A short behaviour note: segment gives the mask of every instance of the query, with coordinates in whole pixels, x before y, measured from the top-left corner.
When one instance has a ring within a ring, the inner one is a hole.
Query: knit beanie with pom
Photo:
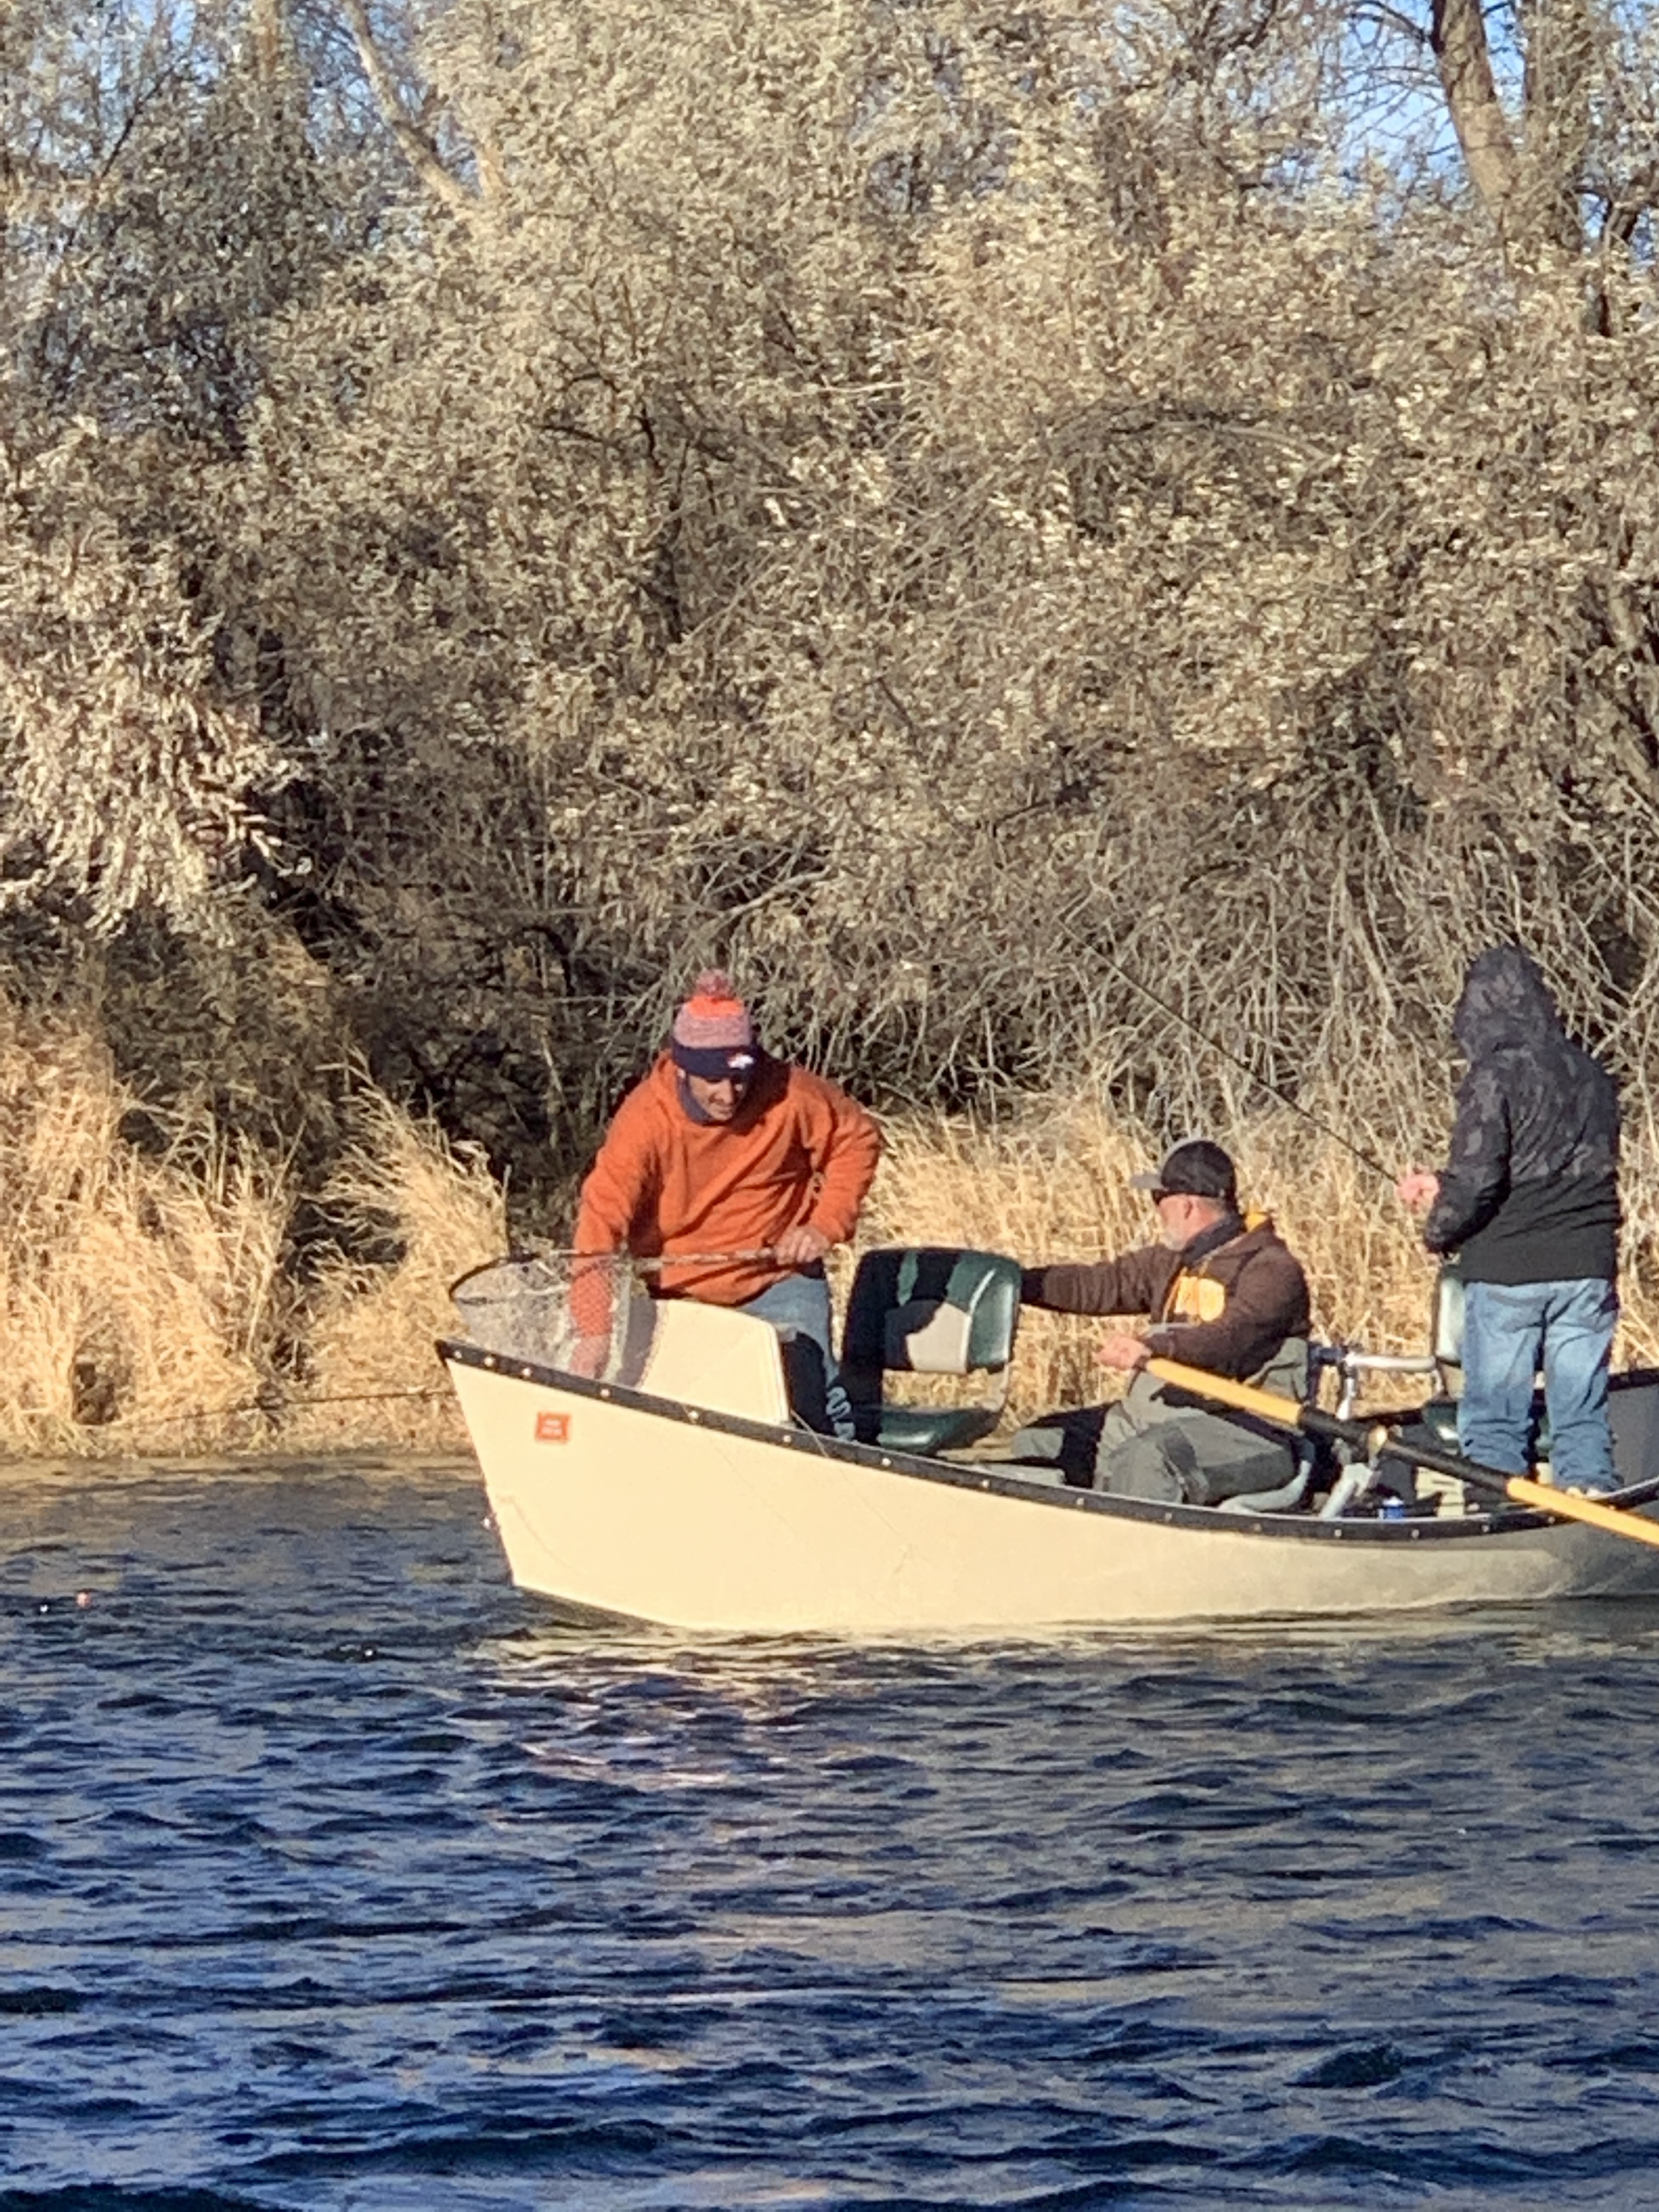
[[[723,971],[710,969],[698,975],[691,994],[678,1008],[671,1031],[670,1049],[674,1064],[685,1073],[712,1080],[750,1073],[757,1062],[753,1025],[749,1012]]]

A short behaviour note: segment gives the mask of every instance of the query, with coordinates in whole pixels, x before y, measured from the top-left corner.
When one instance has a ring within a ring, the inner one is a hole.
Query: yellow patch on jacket
[[[1225,1288],[1218,1282],[1204,1275],[1182,1271],[1174,1280],[1166,1298],[1163,1319],[1166,1321],[1208,1322],[1220,1318],[1225,1309]]]
[[[1202,1261],[1198,1270],[1182,1269],[1174,1279],[1167,1293],[1161,1319],[1165,1322],[1208,1322],[1220,1318],[1226,1307],[1226,1287],[1202,1272]],[[1253,1210],[1244,1216],[1246,1233],[1263,1224],[1269,1218],[1265,1212]]]

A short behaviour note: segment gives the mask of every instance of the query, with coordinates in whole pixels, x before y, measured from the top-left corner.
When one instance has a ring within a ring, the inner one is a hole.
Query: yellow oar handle
[[[1659,1547],[1659,1522],[1523,1477],[1505,1477],[1500,1471],[1469,1468],[1475,1483],[1498,1490],[1516,1504],[1559,1519],[1577,1521],[1613,1534]],[[1289,1429],[1307,1428],[1303,1405],[1292,1398],[1164,1358],[1149,1359],[1146,1370],[1159,1381],[1195,1396]],[[1356,1442],[1366,1437],[1365,1425],[1322,1415],[1317,1422],[1321,1433],[1346,1435]],[[1435,1462],[1450,1473],[1457,1465],[1447,1455],[1435,1454]],[[1401,1446],[1401,1457],[1412,1458],[1410,1448]]]
[[[1196,1369],[1170,1358],[1154,1358],[1146,1362],[1146,1371],[1160,1382],[1276,1425],[1294,1430],[1300,1430],[1304,1408],[1297,1400],[1253,1385]]]

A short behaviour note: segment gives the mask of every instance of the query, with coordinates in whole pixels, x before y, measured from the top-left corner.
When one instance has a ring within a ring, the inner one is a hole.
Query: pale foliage
[[[839,1066],[919,1094],[1060,1079],[1084,1053],[1139,1104],[1179,1119],[1219,1103],[1215,1078],[1091,957],[1097,950],[1160,987],[1173,972],[1203,1023],[1327,1068],[1382,1037],[1424,1079],[1468,951],[1512,927],[1537,942],[1579,1017],[1646,1051],[1659,694],[1654,647],[1659,325],[1638,313],[1588,330],[1584,286],[1556,271],[1513,288],[1468,212],[1279,175],[1291,148],[1319,140],[1293,41],[1231,92],[1226,56],[1200,78],[1176,16],[1146,15],[1121,53],[1081,9],[1012,28],[954,9],[781,9],[770,0],[655,15],[588,4],[484,10],[459,0],[421,50],[435,100],[477,150],[477,192],[388,232],[375,256],[344,264],[274,353],[244,532],[299,708],[328,729],[321,773],[364,798],[362,732],[393,732],[413,788],[505,777],[525,822],[487,845],[441,877],[415,866],[384,932],[441,945],[445,914],[507,975],[494,1003],[540,1044],[556,1095],[583,1082],[603,1024],[599,1090],[648,1041],[687,963],[718,950],[762,985],[775,1029]],[[342,854],[339,878],[371,913],[384,902]]]
[[[111,933],[136,908],[150,907],[185,929],[204,927],[227,861],[262,840],[253,793],[278,787],[285,767],[247,709],[227,701],[214,676],[211,636],[181,587],[179,547],[164,539],[154,550],[133,548],[108,507],[107,443],[84,423],[17,474],[0,495],[0,745],[8,802],[0,851],[9,866],[0,896],[13,903],[64,890],[81,894],[91,930]],[[118,450],[112,465],[128,468],[135,457]]]
[[[1418,101],[1443,97],[1473,189],[1442,158],[1389,157],[1358,81],[1352,8],[1167,1],[1119,13],[730,0],[652,11],[627,0],[455,0],[445,6],[217,0],[184,12],[40,1],[5,17],[3,511],[0,522],[0,830],[11,897],[74,932],[149,911],[236,936],[255,902],[299,933],[376,1073],[546,1186],[565,1172],[696,964],[718,955],[760,996],[771,1036],[886,1098],[955,1104],[1093,1081],[1158,1132],[1262,1104],[1212,1040],[1283,1087],[1311,1085],[1390,1157],[1433,1146],[1446,1100],[1445,1019],[1466,956],[1497,934],[1525,936],[1647,1120],[1659,998],[1659,324],[1652,295],[1651,27],[1558,0],[1519,13],[1496,58],[1474,0],[1439,10],[1469,63],[1457,94],[1407,9],[1389,11]]]

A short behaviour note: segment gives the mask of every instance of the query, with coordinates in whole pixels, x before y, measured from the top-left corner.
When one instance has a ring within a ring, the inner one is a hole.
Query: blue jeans
[[[1464,1391],[1458,1407],[1458,1442],[1465,1457],[1504,1473],[1526,1474],[1531,1463],[1531,1418],[1535,1376],[1541,1365],[1549,1428],[1549,1461],[1556,1481],[1562,1487],[1602,1491],[1617,1487],[1607,1407],[1609,1364],[1619,1304],[1615,1285],[1599,1278],[1509,1285],[1473,1282],[1466,1287],[1463,1330]]]
[[[786,1380],[792,1407],[808,1427],[844,1441],[854,1440],[854,1419],[833,1350],[831,1304],[827,1280],[821,1267],[785,1276],[738,1310],[770,1322],[781,1338]]]

